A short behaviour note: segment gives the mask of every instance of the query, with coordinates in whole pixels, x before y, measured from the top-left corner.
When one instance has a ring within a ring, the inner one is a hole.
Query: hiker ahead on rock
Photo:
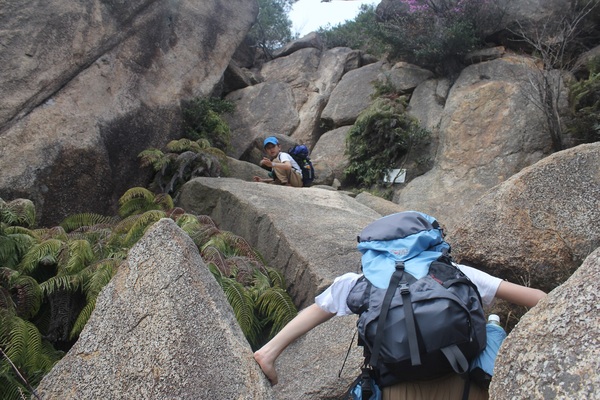
[[[270,341],[253,355],[272,384],[277,384],[276,359],[289,344],[318,325],[337,315],[360,314],[357,325],[360,341],[365,347],[365,371],[383,390],[383,400],[454,399],[487,399],[487,390],[477,385],[469,385],[469,363],[479,355],[486,345],[485,322],[483,307],[491,304],[496,297],[518,305],[533,307],[547,294],[542,291],[508,282],[473,268],[452,262],[449,244],[445,242],[442,229],[433,217],[419,212],[409,211],[385,216],[365,227],[358,237],[358,248],[361,252],[363,274],[348,273],[336,278],[331,286],[315,298],[315,303],[301,312]]]
[[[270,170],[269,174],[272,178],[262,178],[255,175],[252,181],[269,183],[297,187],[303,186],[301,169],[297,162],[287,153],[281,151],[280,145],[276,137],[270,136],[265,139],[262,146],[267,154],[260,162],[260,166]]]

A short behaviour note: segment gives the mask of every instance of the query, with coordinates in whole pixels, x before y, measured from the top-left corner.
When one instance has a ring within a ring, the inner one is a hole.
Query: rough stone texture
[[[503,16],[503,25],[496,30],[507,29],[517,32],[522,32],[529,36],[534,38],[539,36],[541,31],[539,27],[547,24],[548,29],[547,33],[552,34],[552,30],[548,28],[560,22],[570,12],[572,5],[572,1],[568,0],[521,0],[517,1],[509,0],[498,0],[497,5],[506,12]],[[547,39],[555,40],[555,38],[547,37]]]
[[[320,116],[328,101],[331,93],[346,72],[357,68],[362,64],[361,52],[345,48],[336,48],[324,51],[311,47],[301,47],[296,51],[263,64],[259,72],[264,83],[229,93],[226,99],[236,104],[236,111],[224,116],[231,128],[232,144],[231,156],[252,162],[251,153],[262,152],[262,142],[256,140],[271,135],[291,137],[293,142],[306,144],[311,149],[321,135]]]
[[[268,171],[255,164],[243,161],[228,157],[228,177],[235,178],[247,181],[252,181],[253,176],[260,176],[264,178],[268,177],[267,175]]]
[[[72,213],[91,211],[105,213],[114,211],[118,199],[128,187],[143,183],[148,178],[140,175],[137,154],[147,147],[159,147],[180,133],[180,100],[210,93],[220,79],[233,53],[254,21],[258,10],[256,2],[228,1],[203,2],[184,0],[164,2],[137,0],[128,3],[103,1],[34,3],[11,0],[4,0],[0,9],[0,41],[4,50],[0,53],[0,93],[3,99],[0,111],[0,193],[3,198],[27,197],[34,201],[42,224],[53,225]]]
[[[335,317],[319,326],[291,345],[283,352],[277,362],[279,384],[273,387],[277,400],[330,399],[341,399],[353,381],[360,373],[360,368],[364,360],[362,348],[358,347],[354,334],[356,330],[356,316]],[[350,352],[344,366],[344,360],[350,348]],[[341,369],[341,376],[337,377]]]
[[[575,64],[574,69],[578,75],[583,75],[584,78],[587,78],[589,73],[589,63],[594,60],[600,58],[600,45],[599,45],[582,54],[578,59]]]
[[[235,158],[240,158],[251,146],[256,139],[278,134],[288,136],[295,130],[299,123],[299,119],[294,94],[290,85],[279,81],[265,82],[243,89],[235,91],[227,95],[225,99],[235,103],[235,111],[223,116],[231,128],[231,151],[227,154]],[[273,107],[276,103],[277,107]]]
[[[599,399],[600,380],[600,248],[589,255],[581,267],[563,284],[553,291],[535,307],[526,314],[502,344],[495,366],[494,375],[490,388],[490,398],[495,400],[522,399]]]
[[[322,52],[320,58],[317,70],[305,95],[306,101],[299,110],[300,122],[299,126],[291,136],[298,143],[303,143],[312,148],[319,139],[322,133],[320,118],[323,110],[328,102],[332,92],[346,72],[359,68],[364,63],[361,52],[343,47],[338,47]]]
[[[37,390],[41,398],[58,400],[103,398],[186,399],[273,399],[271,388],[253,358],[252,352],[235,319],[233,312],[221,289],[204,264],[193,241],[171,219],[163,219],[151,227],[142,239],[131,249],[126,263],[99,295],[94,312],[76,344],[43,380]]]
[[[247,69],[239,67],[236,63],[232,60],[224,72],[223,79],[223,87],[221,93],[221,97],[233,91],[245,88],[254,84],[258,83]]]
[[[471,64],[480,62],[489,61],[494,59],[501,58],[506,52],[505,46],[494,46],[496,47],[491,47],[478,50],[468,53],[465,57],[465,62]]]
[[[403,92],[411,90],[418,86],[421,83],[434,76],[433,73],[430,71],[409,63],[403,62],[399,62],[394,64],[390,70],[384,74],[397,91]]]
[[[404,209],[404,208],[397,204],[366,192],[360,192],[355,198],[358,202],[376,211],[383,216],[403,211],[408,211]]]
[[[356,249],[356,235],[368,224],[382,215],[342,193],[315,188],[297,188],[242,181],[234,179],[198,178],[183,185],[177,204],[188,212],[210,215],[221,229],[231,231],[246,238],[252,246],[258,249],[268,264],[283,271],[291,295],[297,305],[302,308],[312,303],[316,295],[333,282],[334,278],[346,272],[357,271],[360,265],[360,254]]]
[[[449,239],[461,260],[469,265],[478,266],[493,274],[518,283],[530,282],[531,286],[547,290],[551,290],[566,279],[594,249],[600,246],[600,193],[600,142],[580,146],[556,153],[527,168],[491,190],[479,199],[463,217],[460,227],[455,231],[449,231]]]
[[[296,108],[299,109],[306,100],[306,90],[299,91],[296,89],[305,89],[309,87],[319,66],[321,51],[314,48],[303,48],[285,57],[277,58],[263,65],[260,72],[265,81],[270,82],[284,82],[290,84],[296,95]]]
[[[320,36],[315,32],[311,32],[301,38],[300,38],[289,43],[280,49],[274,52],[273,56],[274,58],[283,57],[291,54],[299,50],[306,48],[313,48],[321,50],[323,49],[323,44]]]
[[[311,158],[315,171],[316,178],[314,184],[322,184],[331,185],[336,178],[343,182],[344,170],[349,163],[345,155],[346,141],[346,135],[352,126],[344,126],[324,133],[314,147],[311,153]]]
[[[382,61],[368,65],[346,73],[331,94],[329,101],[321,114],[321,118],[325,125],[331,129],[346,125],[352,125],[359,114],[371,104],[371,96],[375,91],[374,83],[379,79],[381,72],[388,68]]]
[[[421,126],[431,131],[435,131],[439,129],[444,108],[450,88],[450,82],[446,79],[430,79],[423,82],[415,88],[412,94],[407,108],[407,112],[418,120]]]
[[[525,58],[513,57],[476,64],[464,69],[452,87],[447,98],[440,123],[440,142],[433,169],[398,189],[392,200],[408,209],[417,209],[435,216],[452,230],[465,212],[485,191],[502,182],[525,167],[538,161],[551,152],[550,136],[544,128],[541,113],[526,95],[527,86],[518,80],[531,71]],[[429,121],[435,123],[432,116]]]

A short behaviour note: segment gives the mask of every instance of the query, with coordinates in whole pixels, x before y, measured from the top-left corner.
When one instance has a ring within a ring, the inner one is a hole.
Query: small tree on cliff
[[[600,4],[599,0],[589,0],[582,2],[575,2],[570,13],[563,15],[557,20],[549,20],[537,27],[526,29],[521,25],[515,33],[519,39],[532,49],[533,55],[539,59],[537,66],[525,79],[526,90],[525,94],[532,103],[543,112],[555,152],[563,149],[563,136],[565,129],[565,125],[562,119],[562,97],[565,91],[563,80],[563,71],[572,72],[576,63],[578,55],[586,46],[583,38],[591,32],[596,31],[594,18]]]
[[[259,13],[256,22],[249,32],[249,36],[263,51],[267,57],[271,58],[271,51],[282,46],[294,39],[291,30],[292,23],[288,17],[288,14],[292,6],[297,0],[258,0],[259,6]]]

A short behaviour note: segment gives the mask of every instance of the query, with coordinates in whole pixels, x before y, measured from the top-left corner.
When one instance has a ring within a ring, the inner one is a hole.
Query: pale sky
[[[300,38],[301,37],[321,27],[325,27],[329,24],[335,26],[347,20],[353,20],[359,12],[361,4],[371,4],[375,5],[379,4],[380,0],[333,0],[330,2],[321,2],[321,0],[298,0],[294,5],[288,16],[292,22],[292,34],[299,33]]]

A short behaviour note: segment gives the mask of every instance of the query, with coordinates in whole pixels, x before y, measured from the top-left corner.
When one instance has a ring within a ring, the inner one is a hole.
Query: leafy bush
[[[346,153],[349,159],[349,164],[345,171],[345,178],[347,182],[368,187],[382,182],[384,176],[390,169],[399,168],[413,147],[426,139],[431,134],[425,129],[420,127],[417,121],[404,112],[403,98],[398,99],[378,98],[370,107],[360,114],[346,139]]]
[[[297,0],[258,0],[259,8],[259,13],[256,22],[251,29],[248,36],[260,47],[269,58],[272,51],[283,46],[294,39],[291,30],[292,23],[288,17],[292,4]]]
[[[570,101],[572,116],[568,124],[568,130],[574,137],[583,143],[588,143],[600,141],[600,66],[592,66],[588,79],[574,82],[571,86],[570,91]],[[600,57],[596,62],[600,62]]]
[[[184,134],[185,137],[195,141],[200,140],[207,140],[211,146],[226,152],[230,146],[231,137],[229,125],[223,119],[221,115],[234,110],[234,104],[226,100],[215,98],[197,98],[184,105],[183,110]]]
[[[497,24],[500,20],[500,11],[494,2],[486,0],[401,0],[405,7],[400,7],[397,12],[383,23],[384,36],[391,45],[392,49],[391,57],[402,58],[408,61],[425,67],[434,69],[443,74],[453,73],[460,66],[465,55],[469,52],[483,45],[486,33],[493,24]]]
[[[318,32],[323,36],[328,47],[343,46],[359,49],[381,58],[385,56],[393,60],[401,59],[434,70],[443,75],[451,74],[459,69],[465,54],[483,45],[487,34],[491,33],[501,22],[501,12],[496,3],[490,0],[399,0],[394,5],[394,11],[388,10],[382,15],[378,15],[374,6],[362,6],[361,11],[355,19],[329,29],[322,29]]]
[[[354,20],[339,24],[334,27],[321,28],[317,31],[323,39],[325,46],[329,48],[338,47],[348,47],[354,49],[359,49],[378,57],[384,57],[390,50],[390,44],[385,39],[382,29],[382,25],[377,22],[376,10],[373,5],[361,5],[360,11]]]

